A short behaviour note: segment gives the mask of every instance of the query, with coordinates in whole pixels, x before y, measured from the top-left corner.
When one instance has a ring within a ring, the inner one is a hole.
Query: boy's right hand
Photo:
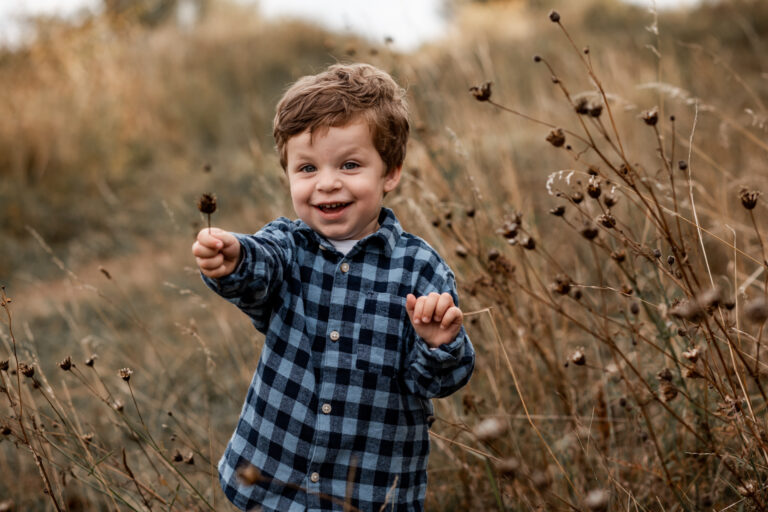
[[[237,238],[229,232],[215,228],[204,228],[198,233],[196,242],[192,245],[192,252],[201,271],[206,276],[212,278],[219,278],[231,274],[239,263],[241,247]]]

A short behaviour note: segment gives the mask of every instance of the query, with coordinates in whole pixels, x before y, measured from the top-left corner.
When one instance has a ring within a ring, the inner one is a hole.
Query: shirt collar
[[[378,230],[364,238],[347,256],[350,256],[360,248],[368,244],[372,244],[381,246],[386,256],[390,257],[403,231],[401,226],[393,211],[382,206],[378,220],[380,226]],[[297,232],[303,234],[307,240],[317,243],[320,248],[324,250],[335,250],[330,242],[315,231],[301,219],[296,221],[297,228]]]

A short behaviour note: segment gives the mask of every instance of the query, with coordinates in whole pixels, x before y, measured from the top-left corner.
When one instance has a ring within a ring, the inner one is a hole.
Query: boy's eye
[[[301,172],[308,173],[314,172],[316,170],[315,166],[311,165],[310,163],[299,168],[300,173]]]
[[[348,170],[355,169],[359,167],[359,166],[360,165],[355,162],[345,162],[342,166],[343,169]]]

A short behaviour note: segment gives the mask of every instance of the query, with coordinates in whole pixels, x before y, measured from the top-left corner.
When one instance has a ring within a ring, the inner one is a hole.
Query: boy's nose
[[[330,170],[319,170],[318,173],[316,185],[317,189],[321,191],[328,191],[335,190],[341,187],[341,181],[336,173]]]

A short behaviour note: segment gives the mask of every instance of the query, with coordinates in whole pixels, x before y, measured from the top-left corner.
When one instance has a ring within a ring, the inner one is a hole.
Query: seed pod
[[[764,296],[762,296],[746,303],[744,310],[746,318],[750,321],[756,324],[762,324],[768,317],[768,305]]]
[[[674,384],[668,381],[661,381],[659,388],[659,393],[661,400],[667,403],[670,402],[676,398],[678,394],[678,391]]]
[[[551,287],[553,291],[561,295],[565,295],[569,293],[572,283],[570,277],[564,274],[559,274],[555,277],[555,281],[552,283]]]
[[[658,121],[658,108],[654,106],[654,108],[643,112],[641,116],[643,120],[647,125],[651,126],[655,126]]]
[[[682,356],[693,363],[696,363],[701,353],[701,349],[697,347],[692,347],[687,350],[682,352]]]
[[[751,210],[755,208],[757,203],[758,198],[761,194],[760,191],[753,190],[749,190],[745,188],[742,188],[739,194],[739,198],[741,202],[743,207],[748,210]]]
[[[630,306],[630,312],[635,316],[639,314],[639,306],[637,302],[632,302]]]
[[[678,168],[682,171],[683,171],[687,170],[688,166],[687,162],[684,160],[680,160],[678,163]]]
[[[559,205],[549,210],[549,213],[557,217],[561,217],[564,215],[565,211],[565,206],[561,205]]]
[[[7,360],[0,360],[0,371],[5,371],[7,372],[9,368],[9,361]]]
[[[467,250],[464,246],[460,244],[456,246],[455,251],[455,252],[459,257],[464,258],[468,255],[468,251]]]
[[[556,147],[562,147],[565,143],[566,140],[564,132],[560,127],[556,129],[551,131],[546,138],[546,141],[550,143]]]
[[[35,372],[35,369],[33,365],[29,365],[25,363],[19,363],[19,370],[22,375],[29,378],[33,377]]]
[[[579,191],[577,191],[573,193],[572,192],[571,199],[575,204],[579,204],[583,201],[584,197],[583,193]]]
[[[596,199],[600,197],[601,193],[601,189],[600,185],[599,180],[592,178],[589,182],[587,186],[587,193],[591,198]]]
[[[70,355],[66,357],[66,358],[59,363],[60,368],[65,371],[69,371],[72,367],[73,366]]]
[[[132,374],[134,372],[129,368],[123,368],[119,370],[118,374],[124,382],[129,382]]]
[[[489,101],[491,97],[491,82],[484,82],[480,87],[474,86],[469,88],[469,90],[476,100],[481,101]]]
[[[529,236],[527,236],[521,240],[520,243],[522,247],[528,250],[534,250],[536,246],[536,244],[534,238]]]
[[[488,251],[487,257],[490,262],[494,261],[498,259],[500,255],[500,251],[497,249],[493,248]]]
[[[602,114],[603,106],[598,104],[593,106],[589,109],[589,115],[594,118],[598,118]]]
[[[593,224],[588,224],[583,227],[581,231],[581,235],[588,240],[592,240],[597,237],[599,232],[597,228]]]
[[[571,354],[569,358],[571,362],[578,366],[583,366],[586,362],[586,358],[582,348],[578,348]]]
[[[588,114],[590,109],[588,100],[582,97],[577,100],[574,106],[575,112],[581,115],[585,115]]]
[[[91,367],[93,367],[96,359],[98,358],[98,355],[96,354],[92,354],[90,357],[85,360],[85,365]]]
[[[598,216],[597,221],[606,228],[609,229],[616,227],[616,219],[608,212],[605,213]]]
[[[560,21],[560,15],[557,11],[553,10],[551,10],[548,16],[549,16],[550,21],[556,23]]]
[[[604,205],[608,208],[612,208],[617,203],[618,199],[615,195],[611,194],[606,194],[603,198]]]
[[[720,303],[722,295],[722,290],[719,286],[715,286],[704,291],[697,296],[697,300],[700,306],[701,307],[706,310],[711,310],[717,307]]]
[[[621,263],[626,260],[626,252],[623,250],[619,250],[617,251],[613,251],[611,254],[611,258],[615,260],[616,262]]]

